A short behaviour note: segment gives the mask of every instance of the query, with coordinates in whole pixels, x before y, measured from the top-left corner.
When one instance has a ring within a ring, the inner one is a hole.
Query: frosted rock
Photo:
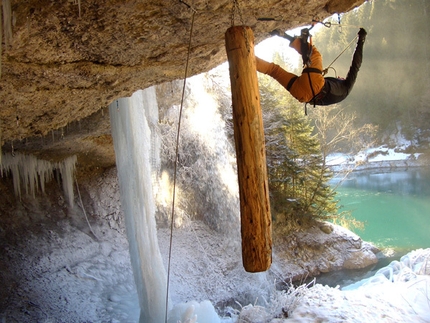
[[[345,260],[343,264],[343,268],[347,269],[351,269],[362,268],[375,264],[377,262],[377,258],[375,254],[369,250],[365,250],[361,249],[356,251],[348,253],[348,256]]]

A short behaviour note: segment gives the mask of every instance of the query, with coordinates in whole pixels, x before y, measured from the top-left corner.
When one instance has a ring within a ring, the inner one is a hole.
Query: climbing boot
[[[310,65],[311,62],[310,59],[312,52],[312,46],[307,42],[303,42],[303,40],[302,39],[301,46],[301,52],[303,63],[303,65],[311,66]]]
[[[301,37],[304,41],[308,42],[307,41],[310,36],[310,33],[308,28],[303,28],[302,30],[301,28],[301,32],[300,39]]]
[[[308,43],[308,39],[310,35],[309,33],[309,29],[305,28],[301,30],[301,35],[299,36],[294,37],[290,44],[290,47],[294,48],[298,53],[302,55],[303,63],[303,65],[309,65],[310,63],[310,58],[312,51],[312,46]]]

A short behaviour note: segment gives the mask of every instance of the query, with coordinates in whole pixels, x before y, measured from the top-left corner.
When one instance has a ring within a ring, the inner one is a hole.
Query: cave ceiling
[[[225,32],[230,26],[245,24],[253,29],[256,44],[269,37],[269,31],[278,28],[286,30],[309,24],[312,19],[323,19],[335,13],[346,12],[361,4],[365,0],[249,0],[245,1],[221,0],[154,1],[146,0],[123,1],[113,0],[3,0],[4,23],[12,29],[3,28],[1,77],[0,82],[0,103],[1,140],[3,152],[16,151],[33,154],[49,160],[61,159],[74,154],[78,154],[78,163],[106,167],[115,163],[107,106],[117,98],[129,96],[137,90],[184,77],[192,17],[195,11],[189,66],[189,76],[208,71],[226,60],[224,37]],[[10,15],[7,7],[10,1]],[[264,21],[258,18],[271,18]]]

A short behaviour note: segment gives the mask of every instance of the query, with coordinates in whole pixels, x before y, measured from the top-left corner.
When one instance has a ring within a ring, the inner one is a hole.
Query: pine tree
[[[267,161],[269,178],[269,188],[271,199],[271,205],[274,218],[277,223],[275,227],[280,228],[285,232],[312,224],[314,220],[329,218],[337,213],[337,203],[334,198],[335,194],[328,184],[332,175],[324,163],[318,139],[313,133],[313,128],[310,124],[309,118],[305,116],[303,106],[294,101],[285,89],[279,86],[276,82],[265,76],[261,76],[259,80],[265,128]],[[276,62],[282,65],[281,61]],[[279,59],[279,55],[275,60]]]

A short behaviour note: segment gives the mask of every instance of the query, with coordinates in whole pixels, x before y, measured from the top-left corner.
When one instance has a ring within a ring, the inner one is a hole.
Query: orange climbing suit
[[[313,45],[310,60],[310,65],[306,68],[305,68],[300,76],[294,74],[286,71],[276,64],[265,61],[257,57],[256,58],[257,71],[269,75],[275,79],[290,92],[292,96],[296,98],[300,102],[305,103],[309,102],[320,92],[324,85],[325,81],[322,73],[306,72],[309,69],[317,69],[318,71],[322,71],[323,67],[322,57],[318,50]],[[300,53],[299,48],[293,43],[290,45]]]

